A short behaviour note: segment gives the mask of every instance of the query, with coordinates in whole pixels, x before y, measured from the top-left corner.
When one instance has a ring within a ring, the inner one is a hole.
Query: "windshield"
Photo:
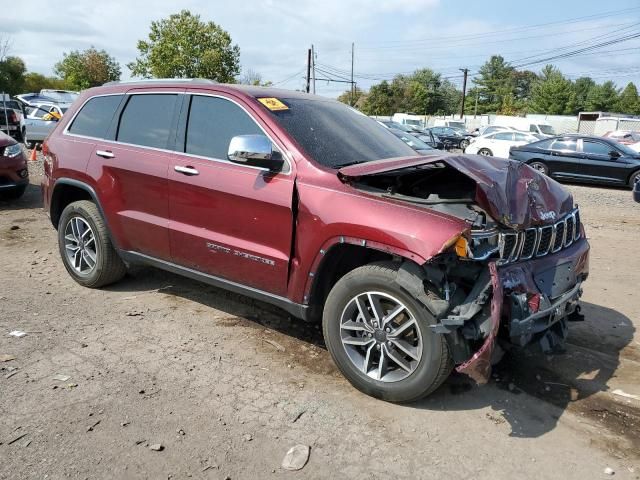
[[[555,135],[555,133],[552,126],[548,125],[538,125],[538,127],[543,134],[548,135]]]
[[[624,144],[618,143],[616,141],[616,148],[621,151],[624,155],[629,156],[638,156],[640,153],[632,149],[628,146]]]
[[[58,102],[71,103],[75,101],[79,94],[73,92],[45,90],[41,92],[41,94]]]
[[[288,109],[273,111],[267,110],[277,121],[316,162],[332,168],[339,168],[346,165],[396,157],[413,156],[417,153],[376,121],[355,110],[337,101],[297,98],[279,99]]]

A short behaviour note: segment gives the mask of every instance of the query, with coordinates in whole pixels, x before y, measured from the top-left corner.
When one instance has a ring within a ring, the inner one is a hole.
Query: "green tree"
[[[393,98],[391,85],[385,80],[380,83],[372,86],[362,105],[361,110],[368,115],[382,115],[386,116],[391,115],[396,112],[393,109]]]
[[[82,51],[74,51],[63,54],[63,59],[54,65],[54,70],[55,74],[63,79],[69,88],[76,90],[81,90],[101,85],[110,81],[116,81],[120,79],[121,71],[119,63],[104,50],[98,50],[94,47]]]
[[[515,69],[506,62],[502,56],[494,55],[479,69],[478,75],[473,81],[477,89],[479,95],[478,102],[478,113],[496,112],[500,111],[505,99],[511,102],[515,93],[514,80],[513,76]]]
[[[127,65],[134,76],[165,78],[206,78],[229,83],[235,82],[235,78],[240,72],[239,58],[240,52],[238,45],[233,45],[229,34],[214,22],[202,22],[199,15],[195,15],[187,10],[183,10],[178,14],[172,14],[167,18],[152,22],[148,40],[139,40],[137,46],[139,53],[138,58]]]
[[[5,56],[0,61],[0,93],[4,92],[13,95],[23,92],[24,86],[24,75],[26,72],[25,64],[21,58],[13,56]]]
[[[23,89],[27,92],[38,92],[42,89],[67,89],[69,88],[64,80],[56,77],[48,77],[39,73],[29,72],[24,75],[24,80]]]
[[[536,113],[554,114],[556,115],[568,113],[568,107],[571,108],[570,101],[574,102],[575,94],[570,81],[565,78],[559,70],[551,65],[546,65],[542,71],[539,80],[534,84],[531,94],[531,100],[529,104],[529,111]]]
[[[607,81],[600,85],[597,85],[590,89],[585,106],[588,111],[600,111],[611,112],[615,110],[618,105],[619,97],[619,91],[612,81]]]
[[[573,89],[575,94],[575,109],[570,113],[576,114],[580,112],[586,110],[587,100],[589,94],[592,88],[596,86],[595,81],[589,77],[580,77],[575,81],[573,85]]]
[[[360,100],[360,98],[364,95],[364,91],[360,88],[356,86],[354,90],[353,95],[351,90],[347,90],[338,96],[337,100],[348,105],[352,105],[356,106]]]
[[[622,92],[619,97],[618,105],[616,109],[619,113],[636,114],[640,114],[640,100],[637,88],[633,82],[629,82],[625,88]]]

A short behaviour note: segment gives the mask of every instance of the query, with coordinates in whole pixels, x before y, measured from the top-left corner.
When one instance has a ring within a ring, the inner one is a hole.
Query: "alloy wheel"
[[[76,216],[69,219],[65,227],[64,236],[66,257],[69,264],[75,271],[82,275],[87,275],[91,273],[95,267],[97,262],[97,249],[95,235],[89,224],[81,217]]]
[[[395,382],[405,379],[415,371],[420,361],[423,351],[422,335],[417,321],[411,312],[401,301],[386,293],[369,291],[357,295],[349,301],[343,311],[340,321],[340,333],[341,341],[349,359],[355,367],[370,378],[384,382]]]

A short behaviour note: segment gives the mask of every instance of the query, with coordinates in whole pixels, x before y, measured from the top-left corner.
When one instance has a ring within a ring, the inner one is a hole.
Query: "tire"
[[[58,226],[58,240],[60,254],[65,267],[73,279],[81,285],[91,288],[98,288],[115,282],[121,279],[126,273],[126,268],[112,244],[104,221],[96,205],[89,201],[84,200],[70,203],[62,212]],[[85,235],[87,226],[91,230],[90,234]],[[81,243],[76,239],[81,237],[83,239]],[[73,259],[78,260],[75,264]],[[74,255],[74,251],[79,255]]]
[[[16,200],[22,197],[26,191],[27,185],[22,185],[20,186],[14,187],[3,192],[4,199],[15,200]]]
[[[478,151],[478,155],[485,156],[493,156],[493,153],[490,149],[486,148],[482,148]]]
[[[469,143],[470,143],[468,139],[462,139],[459,144],[459,148],[464,151],[469,145]]]
[[[436,321],[427,308],[396,283],[397,264],[386,262],[367,265],[355,269],[340,279],[331,290],[325,303],[323,317],[323,332],[326,345],[337,367],[354,387],[371,396],[391,402],[412,402],[424,397],[436,390],[449,375],[453,367],[452,359],[444,336],[432,332],[430,326]],[[388,336],[375,321],[368,295],[373,295],[385,316],[400,305],[406,308],[386,324],[391,332]],[[400,344],[391,341],[395,332],[401,332],[403,327],[405,336],[395,341],[404,341],[402,350],[396,346]],[[380,356],[384,352],[387,367],[380,376]],[[391,356],[404,359],[406,369],[401,369]],[[359,312],[365,311],[369,318],[365,329]],[[363,309],[359,308],[356,298],[364,301]],[[412,350],[412,356],[404,352],[407,347]],[[352,341],[363,345],[351,345]]]
[[[30,150],[31,150],[36,147],[36,143],[32,141],[29,140],[26,131],[24,131],[23,134],[23,142],[26,148]]]
[[[540,161],[533,161],[528,163],[528,165],[541,173],[548,176],[549,175],[549,171],[548,166],[544,163]]]
[[[630,175],[629,179],[628,184],[631,189],[633,189],[635,184],[636,183],[640,182],[640,170],[637,170]]]

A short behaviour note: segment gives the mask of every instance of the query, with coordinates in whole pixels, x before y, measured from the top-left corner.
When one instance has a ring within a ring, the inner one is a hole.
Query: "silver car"
[[[24,138],[24,142],[27,148],[31,149],[39,143],[42,143],[49,133],[54,127],[58,121],[68,109],[68,105],[45,103],[37,103],[26,107],[26,112]]]

